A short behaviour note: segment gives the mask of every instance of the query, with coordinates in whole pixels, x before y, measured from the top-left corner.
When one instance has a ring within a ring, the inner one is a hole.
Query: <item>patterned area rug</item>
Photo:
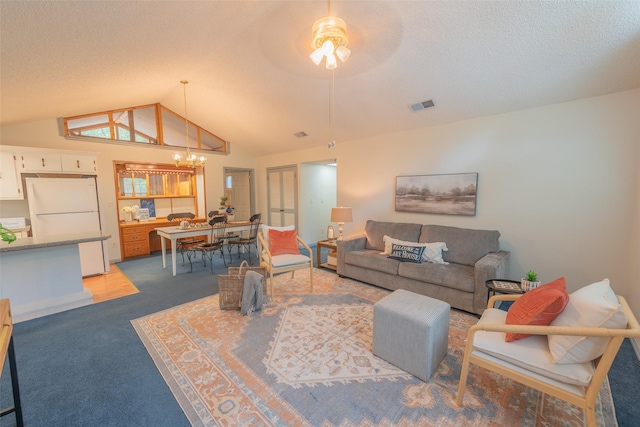
[[[451,311],[448,354],[429,382],[425,383],[371,354],[373,304],[390,292],[340,277],[330,272],[314,270],[314,294],[309,293],[308,273],[298,271],[294,280],[287,274],[275,278],[275,300],[261,311],[242,317],[239,311],[220,311],[217,294],[131,321],[134,327],[192,425],[215,426],[323,426],[584,426],[583,411],[575,407],[472,365],[465,395],[464,408],[456,407],[455,400],[467,328],[478,320],[475,316],[455,310]],[[598,400],[598,426],[617,426],[607,381]]]

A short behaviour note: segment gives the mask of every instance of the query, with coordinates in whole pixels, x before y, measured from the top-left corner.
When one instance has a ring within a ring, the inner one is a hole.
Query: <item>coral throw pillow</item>
[[[538,325],[547,326],[563,311],[569,300],[569,296],[566,290],[566,282],[563,276],[558,279],[527,292],[515,302],[508,310],[505,323],[512,325]],[[525,338],[531,334],[507,333],[504,341],[509,342]]]
[[[277,231],[270,228],[269,232],[270,250],[272,256],[287,254],[300,254],[296,236],[296,230]]]

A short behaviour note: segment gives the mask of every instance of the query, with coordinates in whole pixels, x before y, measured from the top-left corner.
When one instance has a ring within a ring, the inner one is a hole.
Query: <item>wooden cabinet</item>
[[[168,221],[165,219],[159,219],[142,222],[123,222],[119,224],[122,259],[148,255],[153,251],[159,251],[161,248],[161,240],[155,229],[159,227],[175,226],[177,223]],[[205,218],[198,218],[191,221],[194,222],[204,222]],[[208,237],[207,232],[203,231],[203,240]],[[167,248],[171,248],[171,242],[167,240]]]
[[[88,153],[62,152],[64,151],[48,150],[43,149],[41,150],[32,150],[18,151],[16,155],[16,162],[18,173],[27,173],[56,172],[97,175],[97,155]]]
[[[73,154],[63,153],[61,156],[61,168],[63,172],[72,172],[93,174],[97,174],[97,160],[96,156],[84,154]]]
[[[125,227],[121,227],[121,239],[123,247],[123,259],[133,257],[145,255],[149,255],[150,252],[147,226],[129,226]]]
[[[21,183],[20,176],[16,168],[15,156],[13,152],[4,151],[0,151],[0,200],[24,200],[24,195]]]
[[[18,163],[21,172],[61,172],[61,165],[60,154],[55,152],[48,152],[44,151],[42,152],[33,152],[35,153],[27,152],[21,153],[18,157]]]

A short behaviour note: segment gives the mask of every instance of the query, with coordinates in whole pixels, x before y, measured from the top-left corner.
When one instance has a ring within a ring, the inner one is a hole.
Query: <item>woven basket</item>
[[[254,271],[264,276],[263,287],[263,296],[268,297],[267,288],[267,270],[263,267],[249,267],[247,261],[243,261],[239,267],[229,267],[227,275],[218,275],[219,297],[220,310],[240,310],[240,300],[243,292],[245,275],[247,271]]]

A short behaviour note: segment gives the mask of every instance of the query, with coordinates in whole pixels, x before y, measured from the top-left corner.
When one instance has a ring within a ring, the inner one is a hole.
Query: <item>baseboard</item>
[[[633,338],[629,340],[631,343],[637,358],[640,362],[640,338]]]

